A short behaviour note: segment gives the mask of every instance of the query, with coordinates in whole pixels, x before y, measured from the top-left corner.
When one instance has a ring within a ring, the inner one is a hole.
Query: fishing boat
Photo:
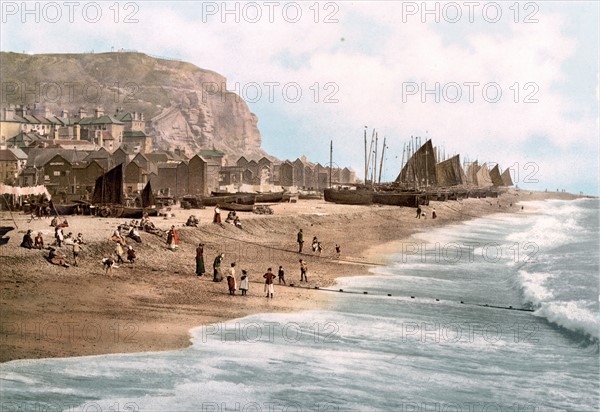
[[[146,213],[155,216],[159,213],[156,208],[156,201],[151,187],[151,183],[147,182],[141,194],[140,201],[140,207],[133,207],[125,206],[125,201],[123,191],[123,166],[119,165],[109,171],[96,179],[94,192],[92,198],[92,203],[98,210],[99,215],[105,217],[141,218]]]
[[[409,207],[417,207],[419,204],[419,199],[420,193],[412,192],[375,192],[373,195],[373,203],[385,205],[389,205]]]
[[[224,204],[220,204],[220,208],[224,210],[240,212],[252,212],[254,209],[254,205],[249,205],[233,203],[222,203]]]
[[[3,226],[1,227],[0,228],[0,237],[2,237],[7,233],[15,229],[13,228],[15,227],[7,226]]]
[[[324,189],[324,197],[325,201],[339,204],[360,205],[371,205],[373,202],[373,196],[374,192],[371,190],[328,189],[327,189]]]

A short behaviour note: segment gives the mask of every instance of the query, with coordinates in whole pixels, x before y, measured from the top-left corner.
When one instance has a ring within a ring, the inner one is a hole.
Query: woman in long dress
[[[196,275],[199,276],[203,276],[205,273],[205,267],[203,255],[204,248],[204,244],[200,243],[196,249]]]
[[[213,223],[221,224],[221,221],[220,208],[218,204],[215,207],[214,212],[214,216]]]

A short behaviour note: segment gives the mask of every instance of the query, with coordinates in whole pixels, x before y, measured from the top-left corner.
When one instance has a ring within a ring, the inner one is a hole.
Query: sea
[[[296,313],[266,313],[192,329],[192,345],[186,349],[161,352],[13,361],[1,364],[0,411],[182,411],[239,412],[442,411],[599,411],[599,202],[596,198],[572,201],[522,202],[516,214],[497,214],[418,233],[406,241],[395,243],[387,265],[375,267],[370,275],[343,278],[327,293],[334,294],[334,303],[329,310],[312,310]],[[262,294],[262,288],[254,286],[249,293]]]

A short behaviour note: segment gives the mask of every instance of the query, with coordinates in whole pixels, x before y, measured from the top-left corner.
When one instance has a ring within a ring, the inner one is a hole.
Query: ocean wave
[[[524,300],[524,303],[529,304],[536,307],[545,301],[554,297],[554,294],[545,287],[544,284],[552,275],[548,273],[544,273],[538,272],[532,273],[522,270],[518,274],[519,283]]]
[[[551,323],[595,340],[599,340],[599,329],[600,325],[597,318],[594,313],[586,308],[582,307],[578,303],[570,301],[571,302],[552,302],[542,303],[539,308],[533,314],[536,316],[545,318]]]

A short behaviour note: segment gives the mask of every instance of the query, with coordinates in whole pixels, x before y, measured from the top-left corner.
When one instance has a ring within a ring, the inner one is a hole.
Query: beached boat
[[[14,227],[7,226],[3,226],[1,227],[0,228],[0,237],[4,236],[7,233],[15,229],[14,228]]]
[[[313,194],[304,194],[300,193],[297,197],[301,200],[318,200],[322,199],[322,195],[317,193]]]
[[[153,194],[150,181],[146,184],[139,199],[141,207],[135,207],[125,206],[125,198],[123,192],[123,166],[119,165],[109,171],[96,179],[94,192],[92,198],[92,202],[98,209],[98,214],[103,217],[117,217],[130,218],[134,219],[143,217],[144,213],[154,216],[159,215],[155,208],[156,200]]]
[[[1,237],[0,240],[0,246],[7,244],[10,239],[10,237]]]
[[[416,207],[419,205],[418,200],[420,194],[413,192],[375,192],[373,195],[373,203],[385,205],[390,205],[408,207]]]
[[[220,203],[220,208],[224,210],[240,212],[251,212],[255,209],[253,205],[249,205],[233,203],[222,203],[221,205]]]
[[[284,192],[269,192],[259,193],[241,192],[233,193],[218,191],[211,191],[211,197],[227,198],[229,203],[234,203],[228,200],[233,196],[237,197],[235,203],[250,204],[247,199],[254,198],[254,203],[275,203],[280,202],[284,200]],[[240,198],[243,201],[239,201]]]
[[[340,190],[336,189],[324,189],[324,197],[325,201],[335,203],[341,204],[358,205],[371,205],[373,202],[373,196],[374,192],[370,190],[350,190],[344,189]]]
[[[231,194],[227,196],[213,196],[201,197],[199,200],[202,206],[215,206],[218,204],[220,205],[224,203],[234,203],[244,205],[254,205],[255,201],[255,197],[252,195]]]

